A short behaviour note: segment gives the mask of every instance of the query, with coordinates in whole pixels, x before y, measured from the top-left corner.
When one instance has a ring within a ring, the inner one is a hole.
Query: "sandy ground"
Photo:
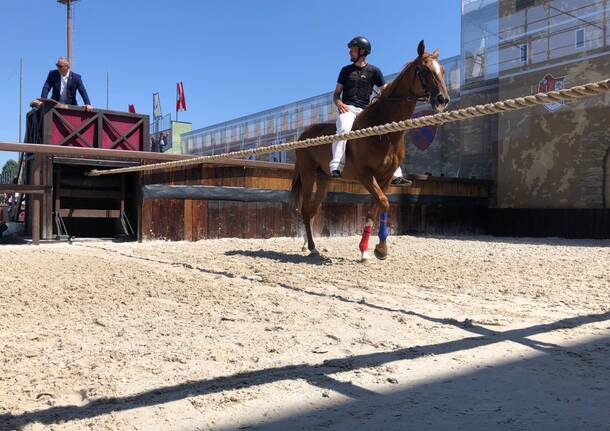
[[[610,241],[518,240],[487,238],[431,238],[403,236],[390,238],[390,256],[386,262],[357,263],[357,237],[318,240],[324,257],[304,257],[297,239],[203,241],[196,243],[137,243],[87,242],[33,246],[0,246],[0,430],[185,430],[274,429],[390,430],[421,429],[610,430]]]

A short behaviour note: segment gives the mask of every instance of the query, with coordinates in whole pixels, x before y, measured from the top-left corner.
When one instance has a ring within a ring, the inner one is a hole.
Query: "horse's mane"
[[[405,74],[407,73],[410,67],[413,63],[413,60],[405,65],[395,78],[376,96],[374,96],[371,102],[358,116],[366,118],[377,106],[377,102],[383,99],[383,97],[390,94],[401,84]]]
[[[404,65],[402,69],[398,74],[392,81],[392,82],[385,87],[380,93],[373,97],[373,99],[369,105],[365,108],[361,114],[363,114],[369,110],[373,108],[377,101],[381,100],[385,96],[391,94],[400,84],[405,75],[408,71],[410,67],[414,62],[412,61]]]
[[[386,88],[383,89],[379,95],[379,97],[385,96],[391,94],[392,91],[397,87],[398,87],[404,77],[403,75],[405,75],[409,69],[413,62],[408,62],[402,69],[399,73]]]

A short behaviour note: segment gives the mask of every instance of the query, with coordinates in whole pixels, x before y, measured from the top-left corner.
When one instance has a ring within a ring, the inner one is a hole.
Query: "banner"
[[[161,108],[160,101],[159,93],[153,93],[153,115],[154,119],[158,119],[158,118],[162,117],[162,112]]]
[[[181,82],[177,83],[176,102],[176,112],[182,110],[186,111],[186,105],[184,91],[183,84],[184,83]]]

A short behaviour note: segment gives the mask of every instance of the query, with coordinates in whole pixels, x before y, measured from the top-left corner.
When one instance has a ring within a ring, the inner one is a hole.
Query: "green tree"
[[[7,160],[2,168],[1,175],[4,179],[4,177],[13,176],[13,177],[17,175],[18,168],[18,164],[15,160],[11,159],[10,159],[8,160]]]

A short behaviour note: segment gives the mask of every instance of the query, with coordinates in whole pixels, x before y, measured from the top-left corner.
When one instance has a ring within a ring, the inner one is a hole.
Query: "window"
[[[522,64],[527,64],[528,58],[528,46],[527,44],[523,44],[519,46],[520,50],[520,60]]]
[[[585,30],[583,29],[579,29],[577,30],[576,31],[576,37],[575,39],[576,49],[581,49],[585,47]]]
[[[296,126],[297,118],[297,114],[295,111],[291,111],[289,114],[289,125],[290,129],[294,129],[298,126]]]
[[[517,0],[516,3],[516,9],[517,11],[534,6],[535,2],[534,0]]]

